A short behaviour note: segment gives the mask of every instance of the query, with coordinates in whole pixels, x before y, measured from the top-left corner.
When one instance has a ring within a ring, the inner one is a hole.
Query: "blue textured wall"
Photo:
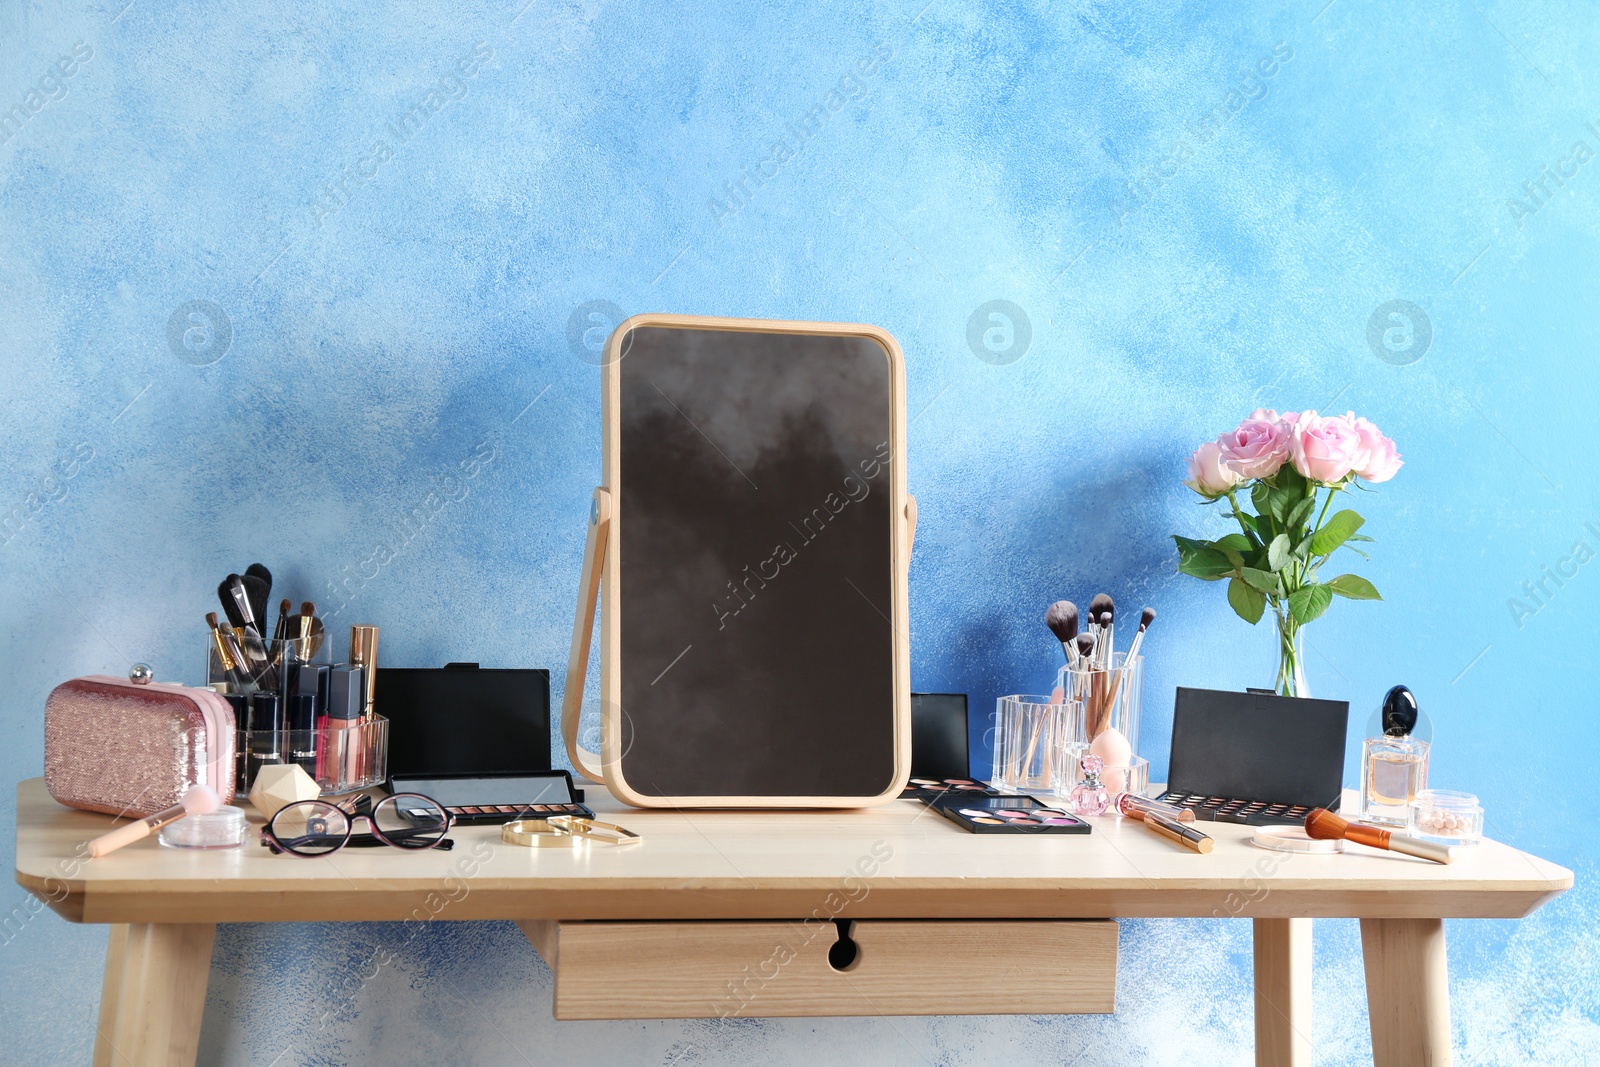
[[[0,779],[40,773],[44,694],[64,678],[150,660],[163,676],[196,680],[211,589],[222,575],[260,558],[288,589],[382,626],[386,661],[550,665],[560,680],[589,490],[598,475],[598,378],[583,332],[621,309],[874,322],[893,331],[908,354],[910,483],[923,505],[911,595],[915,687],[993,696],[1045,685],[1058,655],[1038,620],[1049,600],[1103,590],[1162,611],[1151,637],[1145,736],[1162,772],[1174,684],[1237,687],[1270,679],[1272,637],[1233,618],[1219,588],[1177,576],[1168,532],[1201,532],[1205,515],[1179,483],[1188,451],[1254,407],[1358,409],[1398,439],[1408,466],[1365,504],[1382,604],[1340,603],[1310,630],[1312,689],[1353,701],[1352,744],[1387,685],[1410,683],[1435,722],[1435,782],[1482,794],[1493,834],[1577,869],[1580,887],[1522,924],[1451,923],[1455,1034],[1463,1063],[1542,1064],[1600,1059],[1594,853],[1573,788],[1593,778],[1597,565],[1577,564],[1576,543],[1600,547],[1595,299],[1600,231],[1600,26],[1584,3],[1270,4],[980,4],[959,0],[852,5],[576,3],[314,5],[7,1],[0,6],[0,554]],[[203,1063],[728,1063],[1249,1062],[1249,929],[1216,923],[1128,922],[1117,1017],[555,1025],[547,1015],[549,973],[513,926],[438,924],[406,942],[392,926],[223,928],[212,973]],[[104,932],[41,915],[13,925],[0,946],[3,1062],[86,1063]],[[1355,1065],[1368,1056],[1355,924],[1318,923],[1318,1062]],[[992,299],[1023,308],[1032,338],[1000,354],[968,343],[969,317]],[[1414,304],[1412,342],[1368,344],[1369,319],[1392,299]],[[364,963],[381,947],[398,961],[364,984]],[[316,1045],[324,996],[344,1005]],[[0,906],[32,915],[14,885]]]

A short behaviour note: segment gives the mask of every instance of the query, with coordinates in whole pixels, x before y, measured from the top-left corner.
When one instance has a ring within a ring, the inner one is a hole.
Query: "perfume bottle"
[[[1102,814],[1108,809],[1110,802],[1107,790],[1099,777],[1104,768],[1103,760],[1097,755],[1089,754],[1081,758],[1080,765],[1083,775],[1082,781],[1073,787],[1070,793],[1070,806],[1073,813],[1082,816],[1093,816]]]
[[[1358,820],[1379,825],[1404,826],[1408,824],[1410,806],[1417,793],[1426,788],[1429,756],[1429,743],[1411,736],[1418,718],[1418,706],[1412,693],[1405,686],[1394,686],[1385,696],[1382,711],[1383,736],[1366,740],[1363,749],[1361,793]]]

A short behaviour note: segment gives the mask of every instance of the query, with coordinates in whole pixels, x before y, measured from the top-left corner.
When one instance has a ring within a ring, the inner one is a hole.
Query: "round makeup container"
[[[239,807],[223,806],[208,814],[188,816],[167,826],[160,831],[158,839],[161,845],[172,848],[191,849],[225,849],[242,845],[246,835],[247,823],[245,812]]]
[[[1476,795],[1458,791],[1429,789],[1418,792],[1409,809],[1409,829],[1414,836],[1448,845],[1474,845],[1481,839],[1483,828],[1483,810]]]
[[[1344,841],[1336,839],[1312,839],[1301,826],[1273,826],[1256,827],[1250,842],[1257,847],[1274,851],[1313,854],[1336,854],[1344,851]]]

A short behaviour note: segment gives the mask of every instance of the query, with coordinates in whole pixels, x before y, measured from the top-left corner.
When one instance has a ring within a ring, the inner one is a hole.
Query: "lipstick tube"
[[[1151,830],[1197,853],[1208,854],[1214,849],[1214,842],[1212,838],[1190,826],[1175,822],[1156,812],[1148,812],[1144,814],[1143,822]]]

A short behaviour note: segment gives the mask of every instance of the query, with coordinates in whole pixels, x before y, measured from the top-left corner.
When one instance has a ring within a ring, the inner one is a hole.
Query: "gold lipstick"
[[[379,631],[376,625],[352,625],[350,639],[350,664],[362,668],[364,693],[363,702],[363,718],[370,722],[375,716],[376,661]]]

